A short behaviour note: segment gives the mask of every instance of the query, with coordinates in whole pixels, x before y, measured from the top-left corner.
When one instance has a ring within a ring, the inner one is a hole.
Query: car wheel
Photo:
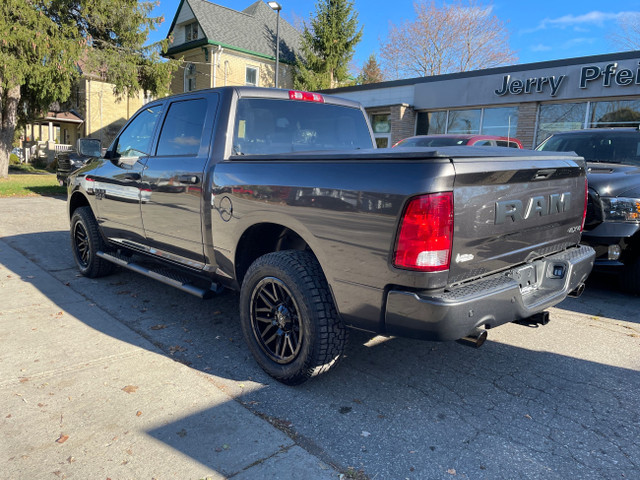
[[[635,294],[640,294],[640,256],[626,263],[619,278],[621,287],[624,291]]]
[[[105,276],[113,272],[115,265],[97,256],[97,251],[105,251],[107,247],[106,243],[99,231],[97,222],[90,208],[88,207],[80,207],[75,210],[72,216],[70,233],[71,245],[74,259],[82,275],[92,278]]]
[[[317,261],[311,253],[300,251],[283,251],[267,254],[257,259],[249,268],[242,284],[240,299],[240,314],[242,330],[250,351],[263,370],[277,380],[288,385],[297,385],[328,370],[337,364],[342,355],[347,341],[348,333],[335,308],[327,282]]]

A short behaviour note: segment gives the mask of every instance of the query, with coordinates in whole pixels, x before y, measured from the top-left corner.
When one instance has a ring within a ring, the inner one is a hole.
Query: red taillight
[[[582,214],[581,233],[584,229],[586,218],[588,203],[588,182],[586,176],[585,178],[585,190],[584,207],[583,216]]]
[[[289,90],[289,97],[291,100],[312,101],[310,102],[324,103],[324,99],[322,95],[315,93],[299,91]]]
[[[442,193],[419,196],[411,200],[406,208],[401,221],[394,257],[394,266],[401,268],[423,271],[441,271],[449,269],[450,264],[453,229],[453,195],[450,191]]]

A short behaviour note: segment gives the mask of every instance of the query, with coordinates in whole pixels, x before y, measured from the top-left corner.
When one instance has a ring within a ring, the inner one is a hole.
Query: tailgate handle
[[[540,170],[534,175],[533,180],[541,180],[550,178],[554,173],[555,173],[556,169],[543,169],[541,170]]]

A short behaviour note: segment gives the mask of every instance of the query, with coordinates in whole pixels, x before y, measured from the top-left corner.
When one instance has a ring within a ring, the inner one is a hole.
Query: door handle
[[[192,175],[181,175],[177,178],[179,182],[185,184],[195,184],[199,183],[199,180],[198,176]]]

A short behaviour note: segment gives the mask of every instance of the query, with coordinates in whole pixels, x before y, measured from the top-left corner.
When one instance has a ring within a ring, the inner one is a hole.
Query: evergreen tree
[[[365,84],[378,83],[384,81],[384,76],[380,67],[376,59],[375,54],[371,54],[363,67],[361,72],[357,79],[357,83],[361,85]]]
[[[349,0],[318,0],[315,19],[311,17],[309,25],[305,25],[302,38],[302,58],[298,58],[298,66],[296,70],[295,88],[314,91],[338,86],[349,79],[348,68],[349,63],[353,56],[356,45],[362,37],[362,29],[358,27],[357,14],[354,10],[353,2]]]
[[[47,110],[53,102],[63,102],[68,98],[79,75],[79,62],[83,62],[83,70],[99,75],[105,81],[113,84],[115,93],[122,95],[135,95],[141,88],[155,95],[168,94],[170,75],[175,68],[173,62],[160,62],[160,48],[165,48],[166,44],[144,47],[149,31],[155,29],[164,19],[148,16],[154,5],[149,1],[125,0],[2,0],[0,7],[0,178],[7,177],[10,151],[18,123]]]

